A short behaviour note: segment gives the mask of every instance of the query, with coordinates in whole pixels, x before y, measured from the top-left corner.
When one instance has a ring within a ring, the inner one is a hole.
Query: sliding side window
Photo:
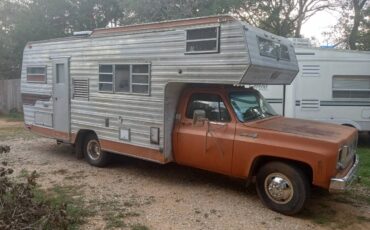
[[[140,94],[149,95],[150,81],[150,65],[146,64],[124,64],[120,65],[100,65],[99,78],[99,92],[121,93],[125,93]]]
[[[187,54],[208,53],[218,53],[219,51],[219,42],[220,38],[219,33],[219,27],[212,27],[210,28],[204,28],[187,30],[186,35],[186,52]]]
[[[44,66],[42,67],[27,67],[27,82],[30,83],[35,83],[44,84],[47,82],[46,71],[46,67]]]

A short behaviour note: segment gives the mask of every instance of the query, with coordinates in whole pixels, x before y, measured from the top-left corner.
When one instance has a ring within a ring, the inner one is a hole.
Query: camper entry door
[[[53,109],[54,107],[53,126],[55,131],[62,132],[65,140],[69,140],[70,130],[70,98],[69,87],[70,83],[69,76],[69,58],[63,58],[61,59],[54,59],[53,62]]]

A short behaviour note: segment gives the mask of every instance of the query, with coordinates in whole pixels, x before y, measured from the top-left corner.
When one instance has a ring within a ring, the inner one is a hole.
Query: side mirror
[[[193,125],[197,124],[199,122],[203,122],[207,120],[206,118],[206,114],[205,110],[194,110],[193,115]]]

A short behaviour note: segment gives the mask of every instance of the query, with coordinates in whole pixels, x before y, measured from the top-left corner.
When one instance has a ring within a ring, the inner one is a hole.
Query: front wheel
[[[270,162],[263,166],[257,173],[257,193],[264,204],[271,209],[280,213],[287,215],[294,215],[302,210],[310,194],[310,188],[307,177],[301,170],[285,163],[279,162]]]
[[[85,140],[83,149],[85,158],[88,163],[94,166],[101,167],[103,167],[107,165],[109,161],[110,156],[109,153],[107,153],[101,150],[100,143],[96,135],[94,134],[88,134],[88,135]]]

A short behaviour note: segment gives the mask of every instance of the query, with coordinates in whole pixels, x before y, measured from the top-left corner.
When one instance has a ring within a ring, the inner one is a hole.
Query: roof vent
[[[288,38],[293,44],[293,46],[298,47],[313,47],[310,39],[308,38]]]
[[[92,34],[92,31],[75,31],[77,32],[73,32],[73,36],[88,36]]]

